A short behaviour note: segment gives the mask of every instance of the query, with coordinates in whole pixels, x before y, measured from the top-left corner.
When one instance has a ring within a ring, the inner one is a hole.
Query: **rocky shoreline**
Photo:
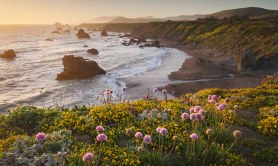
[[[221,88],[225,89],[238,88],[249,88],[258,86],[261,82],[264,76],[270,74],[277,72],[277,70],[264,69],[253,71],[247,71],[243,73],[237,71],[235,63],[233,59],[230,59],[228,55],[222,54],[214,50],[208,48],[202,47],[195,47],[191,45],[186,45],[175,42],[164,40],[160,40],[161,46],[166,47],[175,48],[180,50],[193,57],[185,60],[179,71],[174,71],[168,75],[168,78],[173,81],[178,80],[189,81],[185,83],[169,84],[168,93],[178,97],[183,94],[188,93],[194,93],[200,90],[208,88]]]

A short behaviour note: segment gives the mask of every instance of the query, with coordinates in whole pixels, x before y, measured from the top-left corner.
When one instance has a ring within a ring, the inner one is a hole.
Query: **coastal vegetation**
[[[263,68],[264,67],[270,69],[277,64],[278,56],[278,25],[276,21],[267,20],[237,21],[225,21],[222,20],[218,21],[205,21],[171,22],[155,22],[146,24],[143,26],[134,30],[133,35],[136,36],[144,36],[150,38],[164,39],[174,41],[178,41],[179,44],[190,45],[197,47],[209,48],[218,51],[222,56],[226,55],[235,60],[238,71],[243,71],[250,68],[253,69]]]
[[[125,101],[118,103],[112,103],[110,97],[111,91],[103,95],[103,99],[107,104],[88,106],[81,106],[73,108],[39,108],[31,106],[16,107],[7,115],[0,115],[0,165],[26,165],[30,164],[39,165],[158,165],[273,165],[278,164],[277,158],[278,146],[278,116],[278,79],[277,74],[266,78],[261,85],[255,88],[231,89],[205,89],[193,94],[185,94],[179,98],[167,99],[167,85],[164,86],[162,99],[158,98],[158,90],[154,89],[153,94],[146,99],[129,102]]]

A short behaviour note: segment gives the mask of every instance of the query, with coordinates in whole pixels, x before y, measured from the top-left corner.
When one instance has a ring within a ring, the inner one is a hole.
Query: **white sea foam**
[[[0,59],[0,111],[5,112],[9,108],[19,105],[52,106],[59,105],[70,106],[96,102],[96,97],[102,89],[112,89],[116,95],[122,94],[122,89],[126,86],[124,82],[118,80],[122,78],[134,77],[154,69],[158,67],[162,64],[162,58],[169,55],[173,49],[165,48],[147,48],[141,49],[136,45],[124,46],[120,43],[127,39],[119,38],[118,33],[109,33],[115,36],[101,37],[99,32],[90,33],[92,39],[79,39],[75,36],[76,30],[70,34],[52,34],[53,27],[47,26],[17,26],[10,28],[0,26],[0,52],[10,49],[14,49],[17,53],[15,60],[10,60]],[[81,56],[88,59],[96,61],[103,69],[107,71],[107,74],[84,80],[77,80],[59,81],[55,80],[57,74],[63,70],[62,59],[64,55],[72,55]],[[95,48],[99,50],[99,55],[90,55],[85,51],[90,48]],[[53,41],[46,41],[47,38],[53,39]],[[84,48],[83,45],[88,45],[88,48]]]

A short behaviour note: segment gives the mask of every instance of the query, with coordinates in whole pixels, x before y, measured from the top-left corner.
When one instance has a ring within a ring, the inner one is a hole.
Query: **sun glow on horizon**
[[[22,0],[18,1],[12,0],[0,0],[0,24],[52,24],[56,22],[61,22],[67,24],[80,24],[96,17],[107,16],[121,16],[134,18],[139,17],[153,16],[158,18],[165,17],[183,15],[204,14],[208,14],[222,10],[234,8],[256,6],[271,9],[278,9],[278,0],[267,0],[263,1],[257,0],[237,0],[226,2],[228,1],[212,0],[209,1],[205,0],[171,0],[173,1],[165,0],[116,0],[71,0]]]

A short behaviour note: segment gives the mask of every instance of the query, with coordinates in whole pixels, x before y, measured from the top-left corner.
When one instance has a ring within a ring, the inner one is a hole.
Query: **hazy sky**
[[[52,24],[58,21],[62,23],[77,24],[90,19],[101,16],[114,16],[137,17],[153,16],[154,17],[162,17],[182,15],[201,14],[208,14],[222,10],[243,7],[260,7],[278,10],[278,0],[0,0],[0,24]]]

